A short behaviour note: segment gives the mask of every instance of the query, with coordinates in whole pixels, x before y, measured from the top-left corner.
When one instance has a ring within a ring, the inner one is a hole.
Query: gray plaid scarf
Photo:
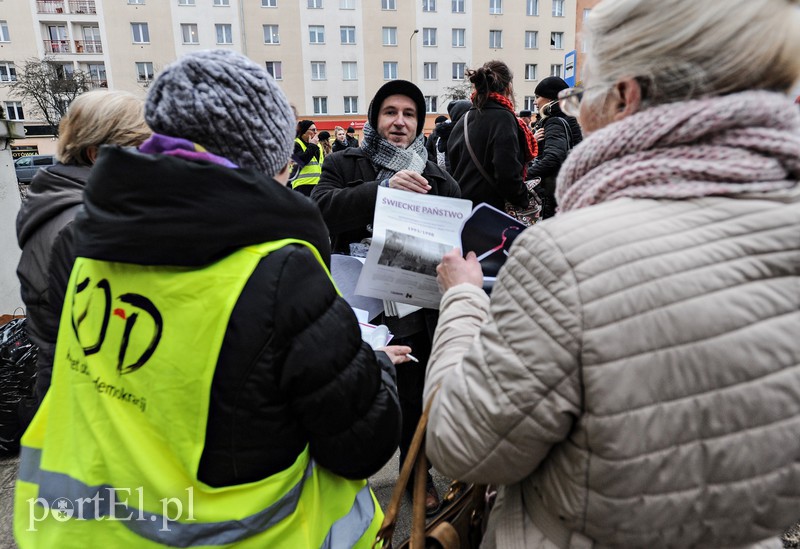
[[[372,163],[377,173],[378,180],[389,178],[399,171],[407,169],[421,174],[426,166],[427,158],[427,153],[425,149],[423,134],[419,135],[406,150],[393,145],[384,138],[367,122],[364,126],[361,148]]]

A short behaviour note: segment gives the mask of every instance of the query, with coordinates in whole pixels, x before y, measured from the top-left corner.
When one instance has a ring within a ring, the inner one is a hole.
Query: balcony
[[[107,80],[98,78],[90,78],[87,82],[89,88],[94,89],[108,88]]]
[[[75,49],[76,53],[81,54],[103,54],[102,41],[75,40]]]
[[[96,14],[96,4],[94,0],[69,0],[69,9],[71,13],[78,14]]]
[[[72,53],[70,42],[69,40],[44,40],[44,45],[45,53]]]
[[[37,12],[40,14],[60,14],[65,12],[64,0],[37,0],[36,4],[37,8]]]

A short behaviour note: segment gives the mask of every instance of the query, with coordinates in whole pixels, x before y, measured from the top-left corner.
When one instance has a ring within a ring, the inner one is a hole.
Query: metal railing
[[[88,86],[92,89],[105,88],[109,87],[106,79],[92,78],[87,81]]]
[[[72,53],[70,42],[69,40],[44,40],[44,47],[46,53]]]
[[[69,0],[69,9],[71,13],[78,14],[96,14],[96,4],[94,0]]]
[[[57,14],[64,13],[65,9],[64,2],[63,0],[37,0],[36,5],[38,13],[42,14]]]
[[[76,53],[97,54],[103,53],[102,41],[75,40],[75,49]]]

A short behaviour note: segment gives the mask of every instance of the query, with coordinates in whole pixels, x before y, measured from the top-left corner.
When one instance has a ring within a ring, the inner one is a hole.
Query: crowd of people
[[[57,164],[36,174],[18,218],[21,283],[31,337],[38,346],[37,410],[28,410],[15,497],[15,536],[21,547],[144,546],[371,547],[384,515],[367,482],[397,451],[404,462],[425,401],[431,403],[425,449],[434,467],[448,477],[498,488],[482,548],[655,547],[780,548],[778,535],[800,519],[800,244],[800,110],[788,95],[800,79],[800,3],[795,0],[731,0],[726,9],[688,0],[618,0],[601,2],[586,21],[588,49],[581,88],[549,76],[536,85],[535,111],[516,111],[512,70],[496,59],[466,71],[473,91],[469,100],[453,101],[425,139],[426,103],[420,87],[403,79],[386,82],[372,97],[359,143],[348,127],[319,132],[314,121],[300,118],[274,79],[259,65],[232,50],[189,53],[161,71],[143,101],[122,92],[89,92],[76,100],[61,123]],[[356,315],[332,282],[331,254],[349,254],[351,244],[370,245],[379,187],[490,204],[500,210],[540,203],[542,219],[517,237],[489,296],[483,289],[483,272],[474,251],[453,249],[437,267],[441,307],[376,319],[393,333],[391,344],[374,349],[362,339]],[[428,471],[425,508],[431,516],[443,505]],[[65,520],[62,500],[79,507]]]

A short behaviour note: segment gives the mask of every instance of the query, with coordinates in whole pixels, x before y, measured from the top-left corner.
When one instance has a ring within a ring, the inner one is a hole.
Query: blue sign
[[[577,52],[576,50],[572,50],[565,55],[564,62],[564,76],[563,78],[569,87],[574,87],[576,80],[576,58]]]

